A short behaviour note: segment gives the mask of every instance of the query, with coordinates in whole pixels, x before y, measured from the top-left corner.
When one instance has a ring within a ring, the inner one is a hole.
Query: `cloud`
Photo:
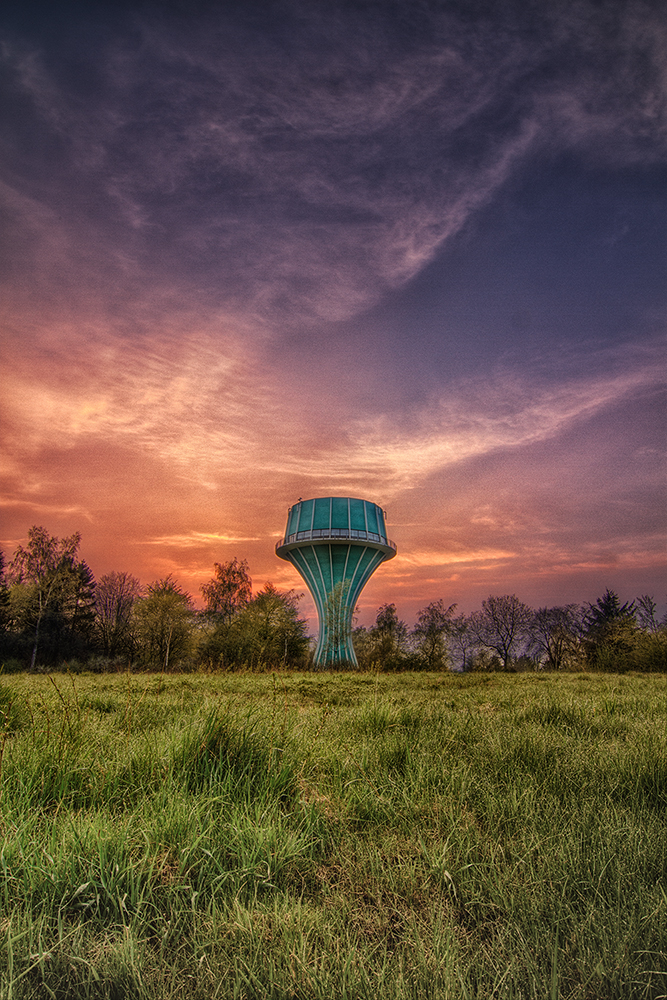
[[[401,558],[401,561],[411,567],[446,567],[456,564],[482,564],[486,565],[500,562],[506,562],[516,556],[515,552],[498,549],[481,549],[468,548],[458,551],[449,551],[445,549],[421,550],[412,550]]]
[[[573,149],[602,165],[664,162],[667,144],[667,25],[661,5],[636,1],[629,3],[611,3],[603,11],[586,3],[575,3],[566,8],[553,8],[552,38],[562,51],[570,45],[572,56],[558,84],[544,93],[544,113],[554,130],[552,141]]]
[[[252,31],[230,12],[183,21],[137,13],[133,25],[119,17],[108,45],[90,56],[96,85],[84,94],[35,51],[8,47],[7,61],[21,96],[31,101],[35,128],[51,133],[54,152],[30,207],[22,194],[24,147],[17,139],[14,171],[7,180],[13,206],[35,223],[70,199],[62,240],[46,252],[80,263],[83,275],[98,268],[133,288],[136,282],[171,280],[196,287],[201,298],[221,302],[228,313],[278,328],[303,316],[335,322],[359,313],[415,276],[529,156],[572,149],[608,162],[651,162],[665,154],[664,72],[665,25],[652,6],[636,2],[605,7],[582,3],[526,13],[524,25],[515,23],[511,12],[464,18],[438,5],[420,5],[408,19],[389,6],[384,16],[347,7],[325,12],[297,4],[278,4],[282,30]],[[46,240],[59,230],[49,225]]]
[[[449,385],[446,395],[419,409],[409,420],[388,415],[353,419],[346,429],[345,447],[334,457],[329,453],[309,456],[301,463],[298,456],[286,457],[287,468],[298,468],[301,473],[320,481],[331,467],[338,470],[341,489],[354,486],[355,481],[366,480],[388,500],[402,490],[417,488],[427,477],[448,466],[498,450],[514,449],[554,437],[574,425],[634,395],[660,388],[662,347],[656,344],[637,348],[627,345],[615,352],[603,351],[582,352],[578,358],[582,369],[593,374],[574,376],[557,381],[540,379],[539,374],[527,363],[522,374],[502,370]]]
[[[388,501],[405,490],[414,490],[439,471],[498,451],[507,452],[553,438],[630,398],[656,390],[660,383],[660,345],[581,350],[577,357],[581,372],[555,380],[548,364],[549,379],[527,361],[522,372],[501,369],[452,382],[444,395],[423,402],[409,413],[382,412],[362,417],[339,397],[334,383],[327,393],[319,384],[311,389],[307,370],[273,368],[256,348],[229,330],[224,350],[214,330],[185,333],[179,328],[148,341],[129,343],[118,337],[80,339],[77,331],[60,330],[60,352],[54,343],[41,364],[30,353],[23,355],[21,341],[14,346],[14,378],[6,380],[4,438],[9,474],[17,474],[22,461],[51,447],[64,453],[76,447],[121,447],[164,463],[174,481],[180,478],[204,491],[242,492],[246,482],[260,478],[275,485],[292,482],[299,491],[358,495],[367,491]],[[329,419],[332,407],[337,415],[334,427]],[[41,500],[36,484],[32,500]]]
[[[147,545],[168,546],[187,548],[200,547],[204,545],[226,545],[259,541],[261,536],[249,536],[245,537],[213,532],[200,532],[194,531],[186,534],[164,535],[147,539],[142,543]]]

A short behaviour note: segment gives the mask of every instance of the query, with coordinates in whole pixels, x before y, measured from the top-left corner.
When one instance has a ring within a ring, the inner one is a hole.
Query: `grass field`
[[[7,676],[0,689],[2,766],[0,998],[314,998],[548,998],[602,999],[667,997],[667,682],[661,675],[296,674]]]

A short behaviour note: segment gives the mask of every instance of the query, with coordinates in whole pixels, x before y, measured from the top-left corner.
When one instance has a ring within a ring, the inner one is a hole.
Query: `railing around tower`
[[[379,543],[389,547],[396,551],[396,543],[382,535],[360,529],[334,528],[325,528],[300,531],[287,536],[276,543],[276,550],[286,545],[303,540],[344,539],[364,540]]]

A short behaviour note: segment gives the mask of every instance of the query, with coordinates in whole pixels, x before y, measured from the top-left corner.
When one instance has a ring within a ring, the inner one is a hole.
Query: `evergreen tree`
[[[618,595],[614,590],[607,589],[601,598],[597,598],[595,604],[589,604],[584,620],[586,630],[585,643],[586,655],[591,666],[597,669],[625,669],[625,661],[632,656],[637,638],[636,606],[634,602],[626,602],[622,604]]]
[[[589,604],[584,620],[589,635],[596,635],[600,636],[620,626],[629,626],[634,627],[636,623],[636,609],[634,601],[621,604],[619,596],[615,591],[607,589],[602,597],[598,598],[594,604]]]

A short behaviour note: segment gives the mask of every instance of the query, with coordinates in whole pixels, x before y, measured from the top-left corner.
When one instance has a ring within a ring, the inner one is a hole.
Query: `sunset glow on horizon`
[[[325,8],[288,0],[253,6],[164,4],[16,5],[0,22],[5,92],[1,193],[3,212],[2,548],[8,560],[34,524],[58,536],[82,532],[81,554],[94,572],[128,571],[146,583],[171,573],[197,599],[216,562],[247,558],[253,583],[305,590],[294,568],[274,555],[291,504],[301,497],[355,496],[381,504],[399,555],[378,569],[362,594],[361,621],[367,625],[384,601],[411,623],[418,609],[439,597],[469,612],[491,593],[514,593],[533,607],[594,600],[610,586],[625,600],[649,592],[664,613],[667,578],[664,391],[667,282],[667,117],[667,17],[653,2],[547,4],[337,3]],[[313,603],[306,594],[301,609],[315,622]]]

